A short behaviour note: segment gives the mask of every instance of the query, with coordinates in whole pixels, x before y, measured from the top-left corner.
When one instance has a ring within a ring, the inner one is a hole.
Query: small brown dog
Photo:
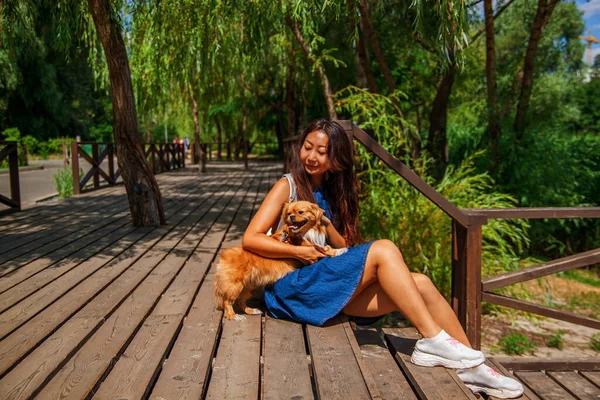
[[[301,261],[294,259],[274,259],[266,258],[245,250],[240,246],[223,250],[218,262],[214,285],[217,307],[224,310],[224,314],[227,319],[244,320],[243,316],[235,314],[233,307],[236,303],[247,314],[261,314],[260,310],[248,307],[246,303],[251,297],[253,290],[272,284],[290,272],[301,266]],[[326,244],[326,228],[330,222],[323,214],[323,210],[317,205],[307,201],[298,201],[284,205],[281,218],[285,225],[282,229],[271,236],[272,238],[295,245],[316,246],[325,254],[329,256],[336,256],[345,253],[347,249],[333,249]]]

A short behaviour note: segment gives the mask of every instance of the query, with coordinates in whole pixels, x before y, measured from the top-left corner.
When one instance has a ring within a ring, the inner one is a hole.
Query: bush
[[[504,337],[499,341],[499,345],[502,349],[507,355],[522,355],[526,353],[533,353],[537,346],[533,341],[522,334],[514,332]]]
[[[26,147],[27,149],[28,154],[37,154],[38,150],[39,140],[34,137],[30,135],[28,135],[22,138],[22,146]]]
[[[73,196],[73,179],[72,170],[66,166],[64,169],[58,170],[56,174],[53,175],[56,188],[60,199],[64,199]]]

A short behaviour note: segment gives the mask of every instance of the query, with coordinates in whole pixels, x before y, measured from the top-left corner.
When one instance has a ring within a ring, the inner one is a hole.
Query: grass
[[[572,270],[563,272],[559,275],[567,279],[572,280],[592,286],[598,288],[600,287],[600,280],[597,275],[593,272],[589,270],[585,269],[578,270]]]
[[[551,348],[557,348],[555,349],[563,350],[564,346],[563,336],[565,332],[561,330],[559,330],[550,336],[546,342],[546,345]]]
[[[73,196],[73,177],[71,168],[65,168],[58,170],[56,174],[53,175],[56,188],[60,199],[64,199]]]
[[[520,333],[515,333],[513,332],[506,336],[501,339],[498,344],[505,354],[510,355],[522,355],[526,353],[534,353],[537,346],[533,341],[526,336]]]
[[[593,335],[590,341],[590,344],[591,348],[598,352],[600,352],[600,332]]]

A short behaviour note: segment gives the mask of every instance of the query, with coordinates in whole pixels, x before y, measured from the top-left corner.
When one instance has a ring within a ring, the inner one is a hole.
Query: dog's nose
[[[292,223],[296,222],[296,219],[294,215],[292,215],[290,216],[290,220]]]

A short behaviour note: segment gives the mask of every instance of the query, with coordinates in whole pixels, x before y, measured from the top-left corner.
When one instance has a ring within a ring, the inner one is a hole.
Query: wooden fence
[[[0,166],[7,158],[10,177],[10,197],[0,194],[0,203],[4,204],[17,211],[21,210],[20,190],[19,177],[18,154],[18,142],[0,141]]]
[[[101,177],[107,186],[116,184],[119,178],[120,174],[118,167],[115,163],[116,151],[116,145],[112,143],[84,142],[73,142],[70,144],[71,152],[71,164],[73,179],[73,187],[75,195],[94,189],[101,188]],[[172,144],[151,143],[145,145],[145,156],[154,174],[158,174],[163,172],[185,167],[185,158],[183,146],[176,144]],[[79,158],[80,157],[87,161],[92,166],[82,178],[81,176]],[[91,146],[91,155],[84,150],[83,146]],[[107,170],[105,171],[101,166],[105,159],[107,160]],[[91,187],[86,187],[91,178],[93,181]]]
[[[452,306],[470,341],[475,348],[480,348],[481,316],[481,302],[483,301],[585,326],[600,329],[600,321],[595,319],[496,294],[492,290],[556,273],[595,264],[600,263],[600,248],[541,264],[482,280],[482,227],[491,219],[523,218],[527,219],[542,218],[548,219],[565,218],[600,218],[600,207],[570,208],[526,208],[504,209],[459,209],[424,181],[404,164],[387,151],[369,135],[349,120],[338,121],[350,136],[364,146],[450,217],[452,222]],[[298,136],[285,140],[285,167],[288,172],[293,155],[292,150]]]

